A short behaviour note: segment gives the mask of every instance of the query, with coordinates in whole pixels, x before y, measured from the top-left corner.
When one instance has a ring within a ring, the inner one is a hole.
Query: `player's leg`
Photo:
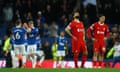
[[[40,66],[43,62],[45,58],[44,52],[42,51],[40,51],[40,56],[39,54],[40,58],[40,61],[39,59],[40,64]]]
[[[45,58],[44,52],[40,50],[37,50],[36,52],[37,60],[36,64],[36,68],[40,68],[41,67],[43,62]]]
[[[101,68],[104,60],[104,55],[106,50],[105,46],[105,42],[103,41],[102,40],[101,45],[99,56],[99,68]]]
[[[19,61],[18,57],[19,53],[20,55],[19,50],[19,45],[14,45],[14,49],[12,59],[13,68],[18,68],[19,64],[19,63],[18,59]]]
[[[11,51],[12,63],[12,68],[17,68],[18,66],[18,58],[19,57],[15,56],[15,53],[12,49]]]
[[[27,59],[26,54],[26,49],[24,44],[20,46],[22,58],[22,67],[24,67],[26,62],[26,57]]]
[[[33,46],[33,54],[32,52],[33,56],[33,67],[34,69],[36,64],[37,58],[36,53],[37,45],[35,43]]]
[[[61,55],[59,50],[57,50],[57,58],[56,63],[56,67],[60,67],[60,63],[62,63],[60,61]]]
[[[79,53],[78,52],[74,52],[73,54],[74,60],[75,68],[78,68],[78,57]]]
[[[64,61],[65,55],[65,51],[64,49],[61,53],[61,68],[64,68]]]
[[[30,55],[29,53],[30,57],[30,60],[31,58],[33,68],[35,68],[37,58],[36,53],[36,47],[38,46],[34,45],[29,45]]]
[[[77,48],[81,45],[76,41],[72,41],[72,49],[73,57],[75,68],[78,68],[78,56],[80,52],[80,49],[79,51],[80,48]]]
[[[84,68],[85,61],[87,60],[88,53],[87,49],[86,44],[83,44],[81,48],[82,48],[82,59],[81,68]]]
[[[93,68],[97,68],[97,63],[99,51],[99,43],[95,41],[94,40],[93,47]]]

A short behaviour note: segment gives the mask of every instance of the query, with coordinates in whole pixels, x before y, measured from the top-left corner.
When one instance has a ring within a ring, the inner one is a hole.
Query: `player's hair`
[[[99,18],[106,15],[102,14],[99,14],[98,16]]]
[[[28,23],[29,24],[33,24],[34,23],[31,19]]]
[[[115,38],[114,41],[116,42],[120,42],[120,37],[119,36]]]
[[[80,11],[76,11],[72,13],[72,17],[74,18],[71,19],[75,19],[75,18],[79,19],[80,15],[81,14],[78,12]],[[76,16],[74,15],[77,13],[79,14],[78,16]]]
[[[22,23],[21,20],[16,20],[16,24],[17,26],[21,24]]]

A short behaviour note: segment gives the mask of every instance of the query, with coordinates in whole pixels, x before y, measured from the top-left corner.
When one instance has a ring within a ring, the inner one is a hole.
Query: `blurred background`
[[[24,22],[28,22],[29,20],[33,20],[35,25],[39,30],[39,33],[41,37],[42,43],[42,48],[45,54],[47,60],[48,59],[53,59],[53,54],[52,47],[54,43],[55,38],[59,35],[59,32],[65,28],[69,23],[72,19],[72,13],[75,11],[80,11],[81,20],[80,18],[80,20],[84,22],[85,29],[86,29],[92,24],[96,21],[98,20],[98,15],[100,14],[104,14],[106,17],[106,22],[109,26],[111,34],[108,40],[107,41],[107,52],[113,45],[113,41],[115,37],[119,36],[120,30],[120,19],[119,21],[120,13],[120,0],[0,0],[0,58],[4,57],[3,56],[3,54],[2,54],[4,42],[6,38],[6,35],[10,34],[10,29],[15,25],[15,21],[18,19],[20,19],[24,24]],[[88,59],[92,59],[92,42],[86,37],[88,51],[89,53]],[[72,59],[71,46],[71,39],[67,34],[65,35],[68,39],[69,47],[69,53],[66,57],[66,59]]]

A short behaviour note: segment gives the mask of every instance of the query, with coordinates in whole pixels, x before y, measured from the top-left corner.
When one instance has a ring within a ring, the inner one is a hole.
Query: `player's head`
[[[74,12],[73,17],[75,19],[79,19],[80,17],[80,13],[78,12]]]
[[[17,20],[16,22],[16,26],[21,26],[22,24],[21,20]]]
[[[33,21],[29,21],[28,24],[30,28],[34,27],[34,22]]]
[[[119,44],[120,40],[119,36],[118,38],[117,36],[114,41],[114,44]]]
[[[64,35],[64,31],[61,31],[60,34],[61,37],[64,37],[65,33]]]
[[[99,21],[102,23],[106,22],[105,21],[105,15],[101,15],[103,14],[99,15]]]

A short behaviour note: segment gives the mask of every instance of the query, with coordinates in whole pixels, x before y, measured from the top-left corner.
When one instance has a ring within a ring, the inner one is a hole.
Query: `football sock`
[[[82,57],[82,61],[81,66],[83,69],[86,59],[87,59],[87,55],[83,55]]]
[[[74,56],[74,63],[76,68],[78,68],[78,56]]]

